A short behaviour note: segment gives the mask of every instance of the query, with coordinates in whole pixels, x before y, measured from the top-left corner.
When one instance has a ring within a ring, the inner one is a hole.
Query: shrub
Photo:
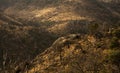
[[[120,29],[117,29],[112,32],[113,36],[117,37],[118,39],[120,36]]]
[[[117,37],[113,37],[111,40],[110,45],[111,50],[112,49],[115,48],[119,48],[119,44],[120,45]]]
[[[113,50],[115,51],[110,52],[107,57],[107,60],[113,64],[118,65],[120,64],[120,51],[116,50],[117,51]]]
[[[98,31],[99,25],[96,23],[89,25],[89,30],[91,34],[92,34]]]
[[[96,44],[96,48],[100,48],[104,47],[104,43],[100,42],[99,42],[97,43]]]
[[[103,37],[103,34],[101,32],[97,32],[93,35],[98,39],[99,39]]]

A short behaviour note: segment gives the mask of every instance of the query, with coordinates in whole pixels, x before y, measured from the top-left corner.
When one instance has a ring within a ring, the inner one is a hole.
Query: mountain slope
[[[111,36],[112,35],[108,34],[109,37],[105,37],[108,39],[102,38],[104,39],[100,41],[100,37],[107,36],[106,34],[120,26],[120,7],[119,3],[116,3],[102,2],[98,0],[18,0],[0,0],[0,49],[2,53],[0,57],[3,59],[0,66],[4,66],[3,70],[1,69],[0,68],[1,72],[5,71],[9,73],[14,71],[15,67],[19,64],[18,63],[34,59],[38,54],[40,54],[32,64],[32,66],[38,66],[38,67],[34,67],[28,68],[28,71],[34,73],[33,69],[40,69],[34,71],[41,72],[46,72],[52,69],[54,71],[49,71],[53,73],[57,72],[55,71],[59,69],[60,69],[60,73],[66,71],[69,73],[74,67],[70,65],[70,64],[75,61],[79,61],[76,57],[80,56],[80,59],[84,57],[85,56],[83,60],[86,59],[84,64],[90,60],[90,61],[90,63],[94,61],[93,60],[91,62],[91,59],[94,59],[95,55],[99,55],[97,53],[103,54],[98,56],[103,58],[95,58],[98,59],[104,59],[104,54],[103,52],[106,47],[106,46],[102,44],[103,47],[99,49],[96,50],[95,46],[96,43],[98,43],[98,47],[101,46],[98,42],[105,42],[109,43],[108,41],[110,40]],[[72,35],[65,37],[61,38],[58,40],[49,48],[48,47],[59,37],[71,34],[77,34],[75,33],[79,33],[82,35]],[[119,70],[117,66],[116,65],[114,66],[110,63],[110,68],[111,66],[115,67],[110,69],[111,72],[116,66],[117,71]],[[80,67],[77,66],[75,70],[75,72],[82,71]],[[73,52],[73,62],[70,57],[68,57]],[[62,61],[60,57],[60,53],[61,51],[63,55],[61,55],[64,61],[60,62]],[[54,65],[54,60],[56,61],[55,64],[56,68],[51,67],[51,65]],[[86,56],[86,51],[89,52],[87,56],[90,55],[90,58],[91,57],[90,59]],[[45,60],[39,63],[38,65],[37,61],[41,61],[38,59]],[[85,65],[83,71],[84,71],[88,70],[87,69]],[[113,45],[115,41],[119,39],[117,38],[116,40],[116,37],[113,41]],[[76,47],[77,46],[81,47],[79,49],[75,49]],[[94,36],[98,35],[97,39],[96,40]],[[84,50],[82,52],[81,48],[82,46]],[[115,33],[115,35],[119,35],[119,33]],[[48,57],[50,58],[44,58],[44,56]],[[82,37],[82,39],[81,39],[77,37]],[[95,50],[96,51],[89,51],[91,50]],[[89,46],[91,48],[88,50]],[[100,68],[101,70],[101,66],[97,68]],[[2,57],[5,55],[5,58]],[[98,62],[96,59],[95,62]],[[110,72],[107,69],[108,73]],[[100,62],[100,64],[102,63],[104,62]],[[93,64],[89,64],[89,65],[93,65]],[[94,67],[92,67],[92,71]],[[19,71],[19,69],[15,71]],[[82,36],[85,35],[86,33],[86,36]],[[71,60],[70,62],[67,61]],[[76,70],[78,68],[79,68],[80,69]],[[67,45],[70,44],[70,46]],[[41,68],[39,68],[40,65]],[[108,69],[108,67],[105,68]],[[47,50],[45,49],[48,48]],[[96,63],[95,64],[96,67]]]
[[[5,9],[4,10],[5,13],[12,16],[16,17],[17,20],[21,19],[23,23],[24,22],[32,22],[36,24],[43,25],[45,25],[47,27],[46,30],[53,33],[57,34],[58,33],[64,33],[65,30],[66,32],[65,34],[69,32],[70,30],[66,28],[70,28],[70,23],[75,22],[75,24],[74,25],[81,27],[81,25],[76,21],[81,22],[83,19],[85,23],[89,23],[90,21],[94,21],[111,25],[112,23],[117,24],[119,22],[120,18],[120,12],[118,11],[120,7],[119,4],[114,4],[114,7],[113,4],[109,4],[101,2],[97,0],[59,0],[61,1],[55,0],[56,1],[50,0],[31,0],[27,2],[27,1],[22,0],[20,1],[14,2],[15,4]],[[71,27],[75,28],[75,26],[73,26]]]
[[[2,12],[0,12],[0,18],[1,22],[5,22],[4,23],[6,22],[8,24],[20,25],[24,25],[22,23],[8,16]]]
[[[24,22],[24,24],[17,20],[7,15],[2,12],[0,12],[0,73],[4,73],[3,71],[9,72],[9,69],[13,70],[14,67],[18,65],[18,63],[24,62],[25,60],[29,60],[34,58],[37,54],[45,50],[46,49],[42,49],[45,48],[49,47],[49,46],[56,38],[57,37],[48,32],[43,29],[45,28],[30,25],[26,25]],[[49,42],[44,42],[47,41],[48,41],[49,39]],[[38,48],[38,46],[40,47],[42,48]]]
[[[31,63],[32,64],[27,64],[27,68],[28,68],[26,72],[25,73],[44,73],[89,73],[93,72],[104,73],[102,72],[109,73],[119,73],[119,69],[120,67],[114,64],[113,64],[107,60],[107,56],[110,54],[109,51],[113,52],[112,51],[112,50],[107,49],[105,42],[108,43],[105,40],[105,38],[100,38],[103,40],[99,40],[92,36],[83,36],[79,34],[73,34],[68,36],[62,37],[55,41],[51,47],[47,49],[42,53],[35,58]],[[97,46],[97,44],[101,44],[102,45],[101,47]],[[19,67],[17,70],[21,70],[22,71]],[[117,50],[119,53],[120,55],[120,51]],[[25,70],[23,66],[23,71]],[[120,57],[119,55],[118,59]]]

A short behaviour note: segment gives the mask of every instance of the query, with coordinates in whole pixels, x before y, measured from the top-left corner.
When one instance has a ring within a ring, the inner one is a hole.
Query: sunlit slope
[[[104,73],[102,72],[109,73],[113,73],[112,71],[116,72],[115,73],[119,72],[119,66],[117,66],[119,63],[119,59],[116,59],[119,58],[120,51],[116,49],[116,50],[109,49],[106,45],[108,45],[107,39],[108,40],[110,39],[102,38],[101,38],[102,40],[97,39],[93,36],[83,36],[79,34],[73,34],[68,36],[62,37],[56,40],[53,44],[52,46],[47,49],[42,53],[40,54],[28,65],[30,69],[28,69],[25,73],[29,72],[30,73],[36,73],[34,72],[43,73],[89,73],[93,72]],[[111,56],[114,52],[114,54],[117,53],[116,57],[117,58],[113,58],[111,62],[111,59],[109,57],[110,54]],[[113,64],[116,63],[117,61],[117,64]],[[102,46],[99,45],[101,44]]]
[[[117,23],[119,21],[120,15],[119,10],[118,12],[119,6],[118,4],[118,6],[108,5],[104,3],[100,2],[97,0],[58,0],[60,1],[56,0],[55,1],[51,0],[35,0],[31,0],[27,2],[26,2],[23,0],[21,0],[20,3],[17,3],[17,2],[13,5],[7,8],[6,8],[4,12],[9,15],[16,17],[18,20],[20,19],[25,22],[28,21],[37,23],[42,25],[47,24],[46,26],[47,26],[46,30],[53,33],[63,33],[63,31],[69,32],[67,28],[69,28],[71,24],[69,23],[75,22],[74,24],[76,25],[75,27],[73,26],[71,27],[75,28],[76,26],[79,27],[81,27],[80,23],[75,23],[77,22],[75,21],[81,22],[81,20],[83,20],[85,21],[81,23],[88,23],[90,21],[95,21],[103,23],[109,23],[107,24]],[[112,6],[114,7],[111,7]]]

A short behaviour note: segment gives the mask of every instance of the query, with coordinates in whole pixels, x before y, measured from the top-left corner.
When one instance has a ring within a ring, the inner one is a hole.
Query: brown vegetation
[[[40,72],[45,73],[119,73],[120,67],[120,45],[120,9],[119,0],[63,0],[18,0],[20,1],[12,0],[0,0],[0,73],[25,73],[23,72],[30,73]],[[61,37],[57,40],[55,40],[59,37]],[[54,43],[52,42],[55,41]]]

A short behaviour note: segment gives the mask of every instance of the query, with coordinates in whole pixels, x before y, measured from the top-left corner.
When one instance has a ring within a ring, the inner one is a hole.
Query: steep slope
[[[113,52],[115,52],[115,49],[114,51],[109,49],[108,50],[106,46],[107,44],[107,40],[106,42],[105,38],[101,38],[101,40],[94,38],[96,37],[90,36],[83,36],[79,34],[73,34],[68,36],[62,37],[55,41],[52,46],[36,57],[31,63],[32,64],[27,64],[25,67],[21,68],[19,68],[23,66],[19,65],[21,66],[18,68],[17,67],[17,71],[19,70],[21,71],[28,70],[24,73],[90,73],[92,72],[97,73],[95,72],[101,73],[105,72],[106,73],[119,73],[119,71],[120,65],[119,67],[120,62],[118,62],[117,61],[120,61],[117,58],[120,58],[120,56],[116,56],[116,58],[117,64],[112,64],[110,60],[107,60],[108,55]],[[120,55],[120,50],[118,50],[117,51]]]
[[[36,58],[39,62],[39,58],[46,61],[44,61],[46,66],[45,67],[41,61],[40,65],[39,64],[34,62],[36,64],[34,66],[42,66],[43,71],[42,69],[38,67],[33,67],[36,69],[40,69],[40,71],[40,72],[44,72],[46,73],[45,69],[54,68],[48,66],[53,65],[53,62],[52,58],[57,58],[58,62],[56,66],[60,67],[55,67],[58,69],[60,68],[62,72],[67,70],[62,69],[62,66],[66,66],[62,64],[61,64],[61,60],[57,54],[58,54],[59,50],[55,50],[56,53],[52,53],[50,50],[54,50],[52,51],[54,52],[55,47],[53,48],[54,45],[47,50],[45,49],[47,48],[57,39],[55,38],[73,33],[79,33],[84,34],[88,33],[89,34],[93,33],[98,35],[104,34],[102,35],[106,34],[105,31],[110,31],[113,25],[120,23],[120,13],[119,8],[120,10],[120,5],[118,4],[112,4],[100,2],[97,0],[18,0],[0,0],[0,9],[4,11],[0,13],[0,50],[2,49],[5,56],[5,60],[0,63],[4,63],[5,67],[5,69],[0,71],[6,71],[8,70],[8,73],[12,72],[19,62],[23,62],[26,60],[30,60],[40,53],[43,53],[40,57]],[[93,46],[93,42],[95,42],[95,40],[93,37],[92,43],[87,43],[89,42],[88,40],[84,40],[82,41],[81,39],[75,40],[70,38],[75,36],[69,36],[67,37],[60,38],[61,40],[57,42],[57,46],[62,52],[62,53],[66,54],[66,51],[60,49],[63,47],[67,50],[68,50],[67,55],[69,55],[69,52],[73,51],[76,54],[72,54],[75,56],[80,56],[80,54],[78,55],[76,52],[82,53],[81,49],[76,50],[75,47],[80,45],[78,44],[86,43],[91,45],[89,46]],[[68,62],[68,61],[69,57],[66,57],[66,55],[63,55],[63,59],[67,60],[62,63],[67,62],[70,68],[69,64],[73,61]],[[93,53],[96,55],[96,52],[94,53],[95,52],[87,51],[91,53],[87,55],[94,57],[92,54]],[[46,58],[42,57],[43,56],[50,56],[50,59],[52,62],[49,63],[48,57]],[[28,72],[32,72],[34,73],[33,68],[28,70],[30,71]],[[68,45],[70,41],[71,46],[66,46],[66,42]],[[47,55],[46,52],[42,52],[45,50],[49,53]],[[101,49],[99,53],[103,53]],[[63,40],[68,40],[66,41],[60,42]],[[75,59],[74,62],[78,58],[73,58]],[[52,73],[55,73],[54,69]],[[65,42],[65,46],[63,45],[60,44],[64,44]],[[57,55],[55,57],[52,55]],[[100,34],[98,33],[98,32],[99,30]],[[88,39],[87,37],[84,39]],[[90,48],[93,50],[94,46],[93,48]],[[35,70],[35,71],[39,71],[39,70]],[[118,24],[117,27],[119,26]],[[78,43],[81,42],[83,43]],[[87,45],[83,46],[84,47]]]
[[[11,69],[18,65],[18,63],[23,62],[26,60],[29,60],[34,59],[35,56],[39,53],[40,53],[46,49],[43,48],[46,48],[50,46],[52,42],[56,39],[56,36],[55,36],[50,33],[46,31],[45,30],[45,29],[39,26],[35,26],[29,25],[24,24],[17,20],[7,15],[2,12],[0,12],[0,73],[6,73],[2,71],[9,71],[10,67]],[[38,48],[38,46],[40,47],[42,48]],[[48,41],[49,39],[49,43]],[[46,41],[48,42],[45,42]]]

